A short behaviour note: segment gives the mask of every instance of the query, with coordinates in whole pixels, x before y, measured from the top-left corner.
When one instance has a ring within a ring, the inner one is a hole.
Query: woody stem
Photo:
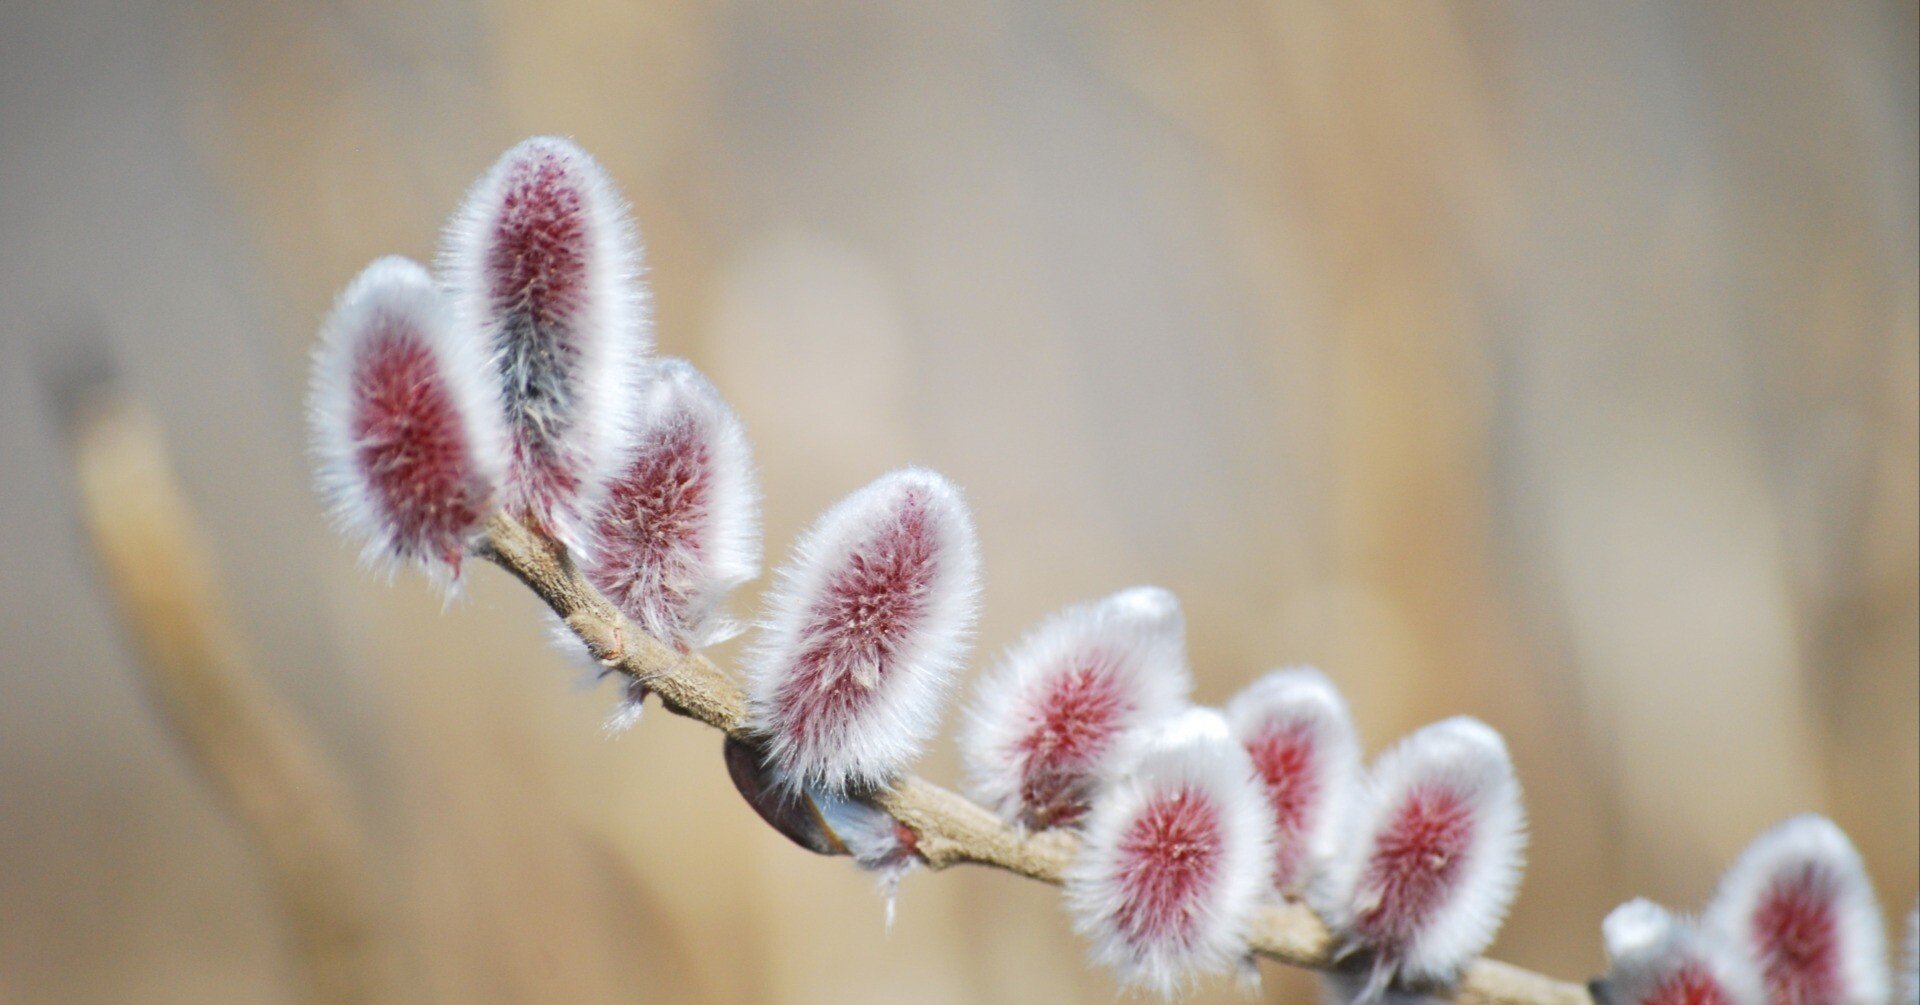
[[[671,710],[736,736],[748,735],[745,693],[735,681],[703,655],[680,653],[631,623],[585,579],[561,545],[503,513],[492,518],[480,554],[515,576],[536,593],[604,664],[646,685]],[[874,797],[875,804],[916,834],[918,850],[932,869],[966,862],[987,865],[1058,886],[1077,851],[1077,839],[1063,830],[1024,834],[985,808],[952,791],[908,774]],[[1457,984],[1433,994],[1464,1005],[1594,1005],[1584,987],[1488,959],[1471,963]],[[1327,971],[1341,969],[1334,957],[1335,939],[1323,922],[1305,905],[1289,903],[1263,907],[1252,925],[1251,946],[1256,953],[1299,967]]]

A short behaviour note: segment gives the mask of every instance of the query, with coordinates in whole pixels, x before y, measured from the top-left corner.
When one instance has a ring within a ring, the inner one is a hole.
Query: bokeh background
[[[910,878],[890,934],[867,878],[793,848],[758,822],[727,786],[714,733],[657,712],[618,741],[600,735],[611,689],[582,690],[529,593],[484,567],[450,610],[415,576],[381,583],[325,527],[302,456],[305,360],[329,298],[374,255],[431,256],[440,222],[493,156],[529,133],[568,133],[600,156],[631,198],[648,247],[661,347],[706,369],[743,414],[763,469],[770,557],[839,495],[907,461],[938,466],[971,492],[988,570],[981,661],[1049,609],[1141,581],[1168,585],[1187,603],[1199,698],[1216,702],[1275,664],[1315,661],[1346,689],[1370,752],[1427,720],[1471,712],[1510,737],[1534,820],[1530,870],[1495,955],[1575,980],[1599,970],[1598,919],[1632,894],[1697,908],[1723,865],[1759,830],[1796,811],[1828,812],[1858,841],[1893,922],[1915,899],[1920,777],[1915,4],[1140,2],[321,3],[0,3],[0,967],[0,1002],[289,1002],[297,997],[285,926],[253,845],[152,710],[77,521],[71,459],[43,385],[75,343],[104,345],[164,428],[263,679],[307,720],[372,828],[375,866],[414,943],[424,999],[449,1002],[1111,1002],[1049,889],[978,869]],[[1268,965],[1265,1000],[1316,1002],[1311,981]],[[957,779],[949,734],[924,769]]]

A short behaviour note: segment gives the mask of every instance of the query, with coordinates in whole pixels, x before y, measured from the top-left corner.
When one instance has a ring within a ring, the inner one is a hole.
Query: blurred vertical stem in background
[[[258,679],[227,609],[204,538],[171,472],[161,436],[151,418],[102,379],[70,388],[67,415],[85,524],[129,639],[138,650],[140,678],[168,727],[263,854],[273,888],[289,923],[305,999],[317,1003],[406,1001],[394,927],[369,861],[367,840],[340,781],[297,716]]]

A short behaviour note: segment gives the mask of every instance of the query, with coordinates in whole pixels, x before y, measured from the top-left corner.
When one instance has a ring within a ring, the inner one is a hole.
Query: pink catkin
[[[710,383],[684,360],[664,360],[655,365],[635,405],[636,446],[625,465],[606,487],[592,525],[591,558],[583,565],[590,580],[644,630],[685,652],[732,636],[737,626],[720,611],[728,591],[758,574],[760,557],[758,496],[747,441],[738,421]]]
[[[1844,1001],[1838,929],[1834,900],[1837,893],[1833,879],[1809,863],[1772,879],[1752,913],[1753,942],[1759,947],[1762,972],[1770,1000],[1777,1005],[1827,1005]]]
[[[1176,597],[1162,589],[1143,585],[1057,611],[1028,631],[978,684],[961,740],[974,796],[1030,830],[1081,823],[1097,788],[1112,775],[1133,742],[1184,707],[1191,684],[1185,660],[1183,622]]]
[[[597,507],[597,494],[616,474],[633,442],[625,416],[640,381],[650,344],[644,288],[637,282],[638,250],[621,201],[596,161],[567,140],[543,137],[527,140],[506,153],[474,187],[445,235],[440,264],[463,323],[479,334],[494,357],[509,441],[505,509],[574,546],[585,548],[585,522]]]
[[[1223,841],[1220,807],[1206,795],[1184,788],[1152,797],[1126,829],[1117,845],[1122,900],[1114,920],[1123,938],[1137,949],[1167,945],[1184,946],[1193,939],[1197,915],[1194,905],[1206,898],[1221,869]]]
[[[965,504],[949,482],[930,471],[907,469],[878,479],[829,510],[803,535],[769,595],[755,651],[749,661],[748,699],[751,721],[766,742],[769,756],[787,783],[836,791],[885,782],[919,752],[938,724],[941,704],[972,631],[977,586],[978,552]]]
[[[894,656],[924,615],[925,597],[938,571],[933,538],[929,532],[926,494],[917,488],[907,488],[892,519],[856,546],[848,561],[835,571],[807,616],[818,627],[796,657],[796,672],[785,679],[777,693],[777,701],[790,712],[789,726],[799,746],[811,748],[825,744],[847,719],[859,717],[876,698],[875,690],[895,664]]]
[[[1755,967],[1730,943],[1687,919],[1675,916],[1651,901],[1635,900],[1619,906],[1604,919],[1602,929],[1610,964],[1607,974],[1593,985],[1599,1005],[1762,1005],[1764,997]]]
[[[1842,831],[1829,820],[1808,814],[1785,821],[1757,838],[1725,873],[1703,922],[1718,936],[1741,948],[1761,978],[1769,1005],[1881,1005],[1890,994],[1884,922],[1860,856]]]
[[[1474,823],[1468,802],[1441,784],[1422,785],[1407,793],[1374,841],[1363,882],[1377,894],[1377,902],[1357,915],[1357,931],[1369,943],[1391,954],[1400,951],[1429,923],[1434,912],[1452,890],[1473,846]]]
[[[1110,654],[1095,651],[1082,654],[1074,667],[1051,676],[1037,700],[1038,714],[1031,730],[1018,742],[1020,783],[1021,820],[1025,825],[1038,829],[1073,823],[1084,814],[1092,783],[1103,763],[1111,756],[1127,721],[1139,708],[1115,678],[1116,669]]]
[[[1311,724],[1295,722],[1282,724],[1243,740],[1275,819],[1275,883],[1284,889],[1298,884],[1308,861],[1308,841],[1314,822],[1309,815],[1324,798],[1324,773]]]
[[[722,611],[728,592],[758,574],[760,557],[759,504],[746,437],[732,412],[708,380],[683,360],[666,359],[651,366],[647,382],[629,406],[636,443],[622,470],[601,491],[582,567],[589,580],[643,631],[685,653],[736,635],[739,626]],[[608,729],[618,732],[635,722],[647,689],[635,682]]]
[[[1100,789],[1083,825],[1081,849],[1065,875],[1066,902],[1078,929],[1091,939],[1094,959],[1117,970],[1125,982],[1144,985],[1170,995],[1199,976],[1231,970],[1246,960],[1248,930],[1254,911],[1271,897],[1272,828],[1245,752],[1233,741],[1219,713],[1196,709],[1163,722],[1135,744],[1128,767]]]
[[[1247,751],[1263,789],[1275,828],[1275,885],[1283,895],[1312,899],[1320,893],[1329,863],[1340,854],[1344,830],[1360,783],[1359,745],[1344,701],[1331,681],[1314,668],[1294,667],[1269,673],[1234,697],[1226,710],[1233,735]]]
[[[1636,1005],[1737,1005],[1724,986],[1705,967],[1689,963],[1657,984],[1634,1004]]]
[[[1412,986],[1450,981],[1493,940],[1517,887],[1524,851],[1524,812],[1509,756],[1498,733],[1477,720],[1461,717],[1426,726],[1395,745],[1376,762],[1354,813],[1349,850],[1330,864],[1322,896],[1346,951],[1366,951],[1372,966],[1359,1000],[1379,1000],[1393,985]]]
[[[672,584],[689,579],[686,569],[672,567],[674,562],[693,563],[702,558],[705,546],[696,533],[708,512],[712,491],[711,452],[690,420],[683,417],[662,429],[607,491],[606,508],[612,515],[595,538],[604,553],[592,576],[596,586],[629,611],[648,608],[656,598],[633,595],[649,579],[658,579],[661,596],[657,602],[670,607],[688,600]]]
[[[507,178],[500,216],[487,252],[488,292],[494,314],[502,319],[495,346],[506,367],[505,395],[513,432],[510,483],[521,511],[549,515],[578,493],[585,473],[581,459],[570,456],[562,438],[574,421],[567,386],[578,381],[583,352],[574,327],[587,271],[582,245],[585,235],[581,194],[565,168],[552,153],[544,153],[513,164]]]
[[[309,408],[311,446],[319,486],[339,527],[364,541],[367,560],[416,564],[444,582],[456,581],[462,557],[493,510],[505,462],[499,400],[478,342],[460,325],[423,267],[396,256],[372,262],[344,291],[324,325],[314,362]]]
[[[463,426],[463,419],[432,354],[416,333],[393,327],[397,322],[388,318],[385,329],[369,336],[353,368],[353,438],[373,501],[391,525],[396,540],[408,542],[407,550],[445,562],[457,571],[466,536],[487,513],[492,490],[473,469],[470,458],[473,447]]]

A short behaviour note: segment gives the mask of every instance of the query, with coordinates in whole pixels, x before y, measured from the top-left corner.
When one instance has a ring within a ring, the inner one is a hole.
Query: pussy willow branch
[[[140,658],[141,680],[201,775],[216,789],[262,853],[273,888],[288,917],[306,999],[316,1003],[397,1003],[414,1000],[407,983],[397,931],[372,865],[365,836],[341,781],[295,714],[261,680],[234,625],[191,508],[173,478],[159,433],[143,411],[97,387],[69,414],[82,512],[105,578]]]
[[[491,520],[481,555],[514,575],[534,591],[604,664],[645,684],[671,710],[737,736],[746,735],[746,701],[741,687],[704,656],[680,653],[634,626],[580,574],[562,547],[503,514]],[[914,776],[904,776],[874,802],[916,834],[918,849],[932,869],[970,862],[987,865],[1057,885],[1077,849],[1074,836],[1059,830],[1026,835],[961,795]],[[1481,959],[1469,967],[1458,984],[1431,994],[1466,1005],[1594,1005],[1585,988],[1502,963]],[[1338,970],[1333,935],[1312,911],[1298,903],[1267,907],[1257,916],[1251,942],[1257,953],[1295,966],[1326,971]]]

